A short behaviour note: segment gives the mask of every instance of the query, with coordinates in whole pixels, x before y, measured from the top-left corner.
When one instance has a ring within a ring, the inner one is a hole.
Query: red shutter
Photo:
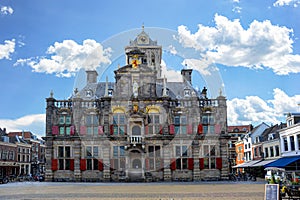
[[[145,161],[146,170],[150,170],[150,167],[149,158],[146,158]]]
[[[193,170],[194,168],[194,159],[192,158],[188,158],[188,168],[189,170]]]
[[[113,135],[114,131],[114,125],[110,125],[110,135]]]
[[[199,160],[199,164],[200,170],[204,169],[204,158],[200,158]]]
[[[187,127],[187,134],[192,134],[193,132],[193,128],[192,124],[188,124]]]
[[[70,129],[70,135],[74,135],[75,133],[75,126],[71,126]]]
[[[73,171],[74,171],[74,159],[70,159],[70,170]]]
[[[86,126],[81,126],[80,129],[80,133],[81,135],[85,135],[86,133]]]
[[[58,135],[59,131],[59,127],[57,126],[53,126],[52,129],[52,135]]]
[[[103,161],[104,160],[100,159],[98,161],[98,169],[99,171],[103,171]]]
[[[159,134],[163,134],[163,127],[164,126],[160,125],[159,132]]]
[[[198,134],[203,134],[203,126],[204,125],[200,124],[198,126],[198,132],[197,130]]]
[[[220,134],[221,132],[221,128],[220,124],[215,124],[215,132],[216,134]]]
[[[222,159],[223,158],[219,157],[217,158],[216,159],[216,168],[220,170],[222,169]]]
[[[170,133],[169,131],[170,135],[174,135],[175,133],[175,128],[174,124],[170,124],[172,125],[169,125],[169,129]]]
[[[99,135],[103,135],[104,131],[103,130],[103,126],[98,126],[98,133]]]
[[[86,169],[86,159],[81,159],[80,162],[80,169],[81,171],[85,171]]]
[[[176,170],[176,159],[171,159],[170,168],[172,170]]]
[[[58,160],[56,159],[52,159],[51,163],[51,167],[52,171],[57,171],[58,169]]]
[[[145,135],[148,135],[149,131],[149,127],[148,126],[149,125],[145,126]]]

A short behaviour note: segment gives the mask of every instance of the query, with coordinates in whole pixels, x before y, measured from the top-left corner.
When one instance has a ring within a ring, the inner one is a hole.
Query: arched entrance
[[[129,157],[130,167],[128,170],[128,175],[130,180],[133,181],[138,181],[143,180],[144,176],[143,161],[143,152],[139,149],[134,149],[129,152]]]

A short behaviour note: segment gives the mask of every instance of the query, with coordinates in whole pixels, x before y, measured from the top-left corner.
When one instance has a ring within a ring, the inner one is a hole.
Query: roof
[[[300,160],[300,156],[294,156],[290,157],[283,157],[273,162],[266,165],[264,166],[267,167],[274,167],[283,168],[290,164],[299,160]]]
[[[228,132],[231,133],[241,133],[241,132],[245,133],[250,131],[254,128],[253,127],[250,123],[249,125],[240,125],[228,126]]]

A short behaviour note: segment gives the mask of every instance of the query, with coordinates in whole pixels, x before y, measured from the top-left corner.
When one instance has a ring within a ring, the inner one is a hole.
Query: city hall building
[[[228,179],[228,155],[227,112],[226,99],[221,93],[216,99],[208,99],[205,86],[200,92],[191,86],[192,69],[181,69],[182,81],[170,82],[162,75],[161,63],[162,55],[162,47],[152,40],[143,29],[140,34],[125,47],[126,66],[116,66],[114,82],[97,82],[97,71],[86,71],[87,83],[81,91],[75,90],[73,96],[67,100],[58,100],[53,97],[53,92],[46,100],[46,134],[44,138],[46,142],[46,181],[195,181]]]

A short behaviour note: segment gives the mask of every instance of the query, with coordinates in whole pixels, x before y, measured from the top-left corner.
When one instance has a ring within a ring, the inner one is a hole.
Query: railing
[[[77,105],[79,104],[81,108],[97,108],[99,103],[98,101],[82,101],[76,102],[76,101],[74,102],[70,100],[59,100],[54,102],[55,107],[60,108],[71,108],[77,104]]]
[[[129,139],[130,139],[130,143],[135,144],[141,144],[143,139],[142,136],[130,136]]]
[[[208,107],[206,106],[213,107],[217,107],[218,105],[218,100],[214,99],[201,99],[199,103],[199,106],[202,107]]]

